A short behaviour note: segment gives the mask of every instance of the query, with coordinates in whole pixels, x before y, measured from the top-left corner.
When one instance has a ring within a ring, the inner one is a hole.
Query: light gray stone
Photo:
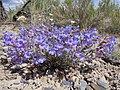
[[[77,88],[75,89],[80,88],[80,86],[79,79],[75,78],[77,79],[74,81],[74,88]]]
[[[9,69],[15,70],[13,69],[17,69],[17,70],[22,68],[18,65],[14,65]]]
[[[45,87],[44,90],[55,90],[50,87]]]
[[[80,88],[81,90],[85,90],[87,86],[87,82],[85,80],[81,80],[80,84]]]
[[[93,89],[96,90],[100,90],[98,85],[94,84],[96,83],[92,83],[90,84]]]
[[[87,86],[85,90],[93,90],[93,88],[88,85]]]
[[[103,81],[99,80],[98,79],[97,83],[100,88],[100,90],[108,90],[109,86],[109,84]]]
[[[107,72],[103,75],[107,78],[109,78],[110,77],[108,73]]]
[[[69,85],[70,87],[71,83],[69,81],[63,80],[63,84],[65,85]]]
[[[26,63],[24,63],[19,66],[22,68],[27,67],[29,65]]]

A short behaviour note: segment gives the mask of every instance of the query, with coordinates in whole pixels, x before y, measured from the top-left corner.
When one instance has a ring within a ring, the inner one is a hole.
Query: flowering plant
[[[4,44],[5,46],[9,46],[8,52],[8,56],[11,57],[13,63],[16,64],[26,62],[31,64],[38,65],[48,61],[50,61],[50,57],[52,57],[52,59],[56,58],[58,58],[54,60],[61,60],[67,62],[82,62],[86,60],[93,60],[97,58],[103,58],[101,57],[111,56],[113,49],[114,51],[114,46],[116,43],[115,39],[112,35],[112,37],[103,37],[99,35],[96,29],[97,28],[89,28],[82,30],[79,29],[79,26],[71,26],[71,25],[64,27],[59,27],[48,25],[40,24],[36,29],[33,24],[29,30],[27,28],[23,27],[21,27],[18,36],[14,37],[16,36],[12,33],[10,32],[4,32],[3,41],[4,39]],[[58,62],[57,62],[58,64],[60,63]]]

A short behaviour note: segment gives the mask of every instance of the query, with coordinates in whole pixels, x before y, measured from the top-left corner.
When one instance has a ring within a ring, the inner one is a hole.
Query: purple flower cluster
[[[29,30],[24,27],[22,27],[21,26],[20,31],[17,37],[15,37],[13,33],[7,32],[4,33],[4,38],[3,36],[5,46],[10,46],[8,52],[9,57],[11,57],[13,62],[13,63],[17,64],[18,63],[27,62],[37,64],[45,63],[43,62],[47,61],[47,58],[46,53],[47,53],[51,56],[65,58],[67,58],[67,60],[77,61],[81,61],[82,62],[86,60],[92,60],[96,58],[99,58],[107,56],[112,54],[113,49],[114,51],[114,46],[116,43],[115,38],[113,37],[109,37],[105,38],[99,35],[96,29],[97,28],[93,28],[82,30],[80,30],[78,26],[71,26],[71,25],[64,27],[57,27],[48,25],[40,24],[37,28],[31,27]]]

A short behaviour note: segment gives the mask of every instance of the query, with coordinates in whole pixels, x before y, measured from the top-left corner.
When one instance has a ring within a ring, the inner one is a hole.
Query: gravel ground
[[[53,75],[48,74],[48,75],[41,76],[40,78],[35,78],[27,80],[27,81],[22,78],[19,73],[11,73],[11,70],[10,72],[9,68],[13,68],[17,69],[18,67],[19,66],[14,66],[10,67],[10,64],[6,62],[4,61],[8,60],[8,59],[5,54],[6,54],[4,48],[6,48],[2,46],[2,43],[0,43],[0,81],[0,90],[120,90],[120,65],[118,61],[119,60],[114,60],[118,64],[114,63],[110,63],[109,64],[110,60],[101,60],[101,59],[93,61],[92,63],[84,62],[86,63],[79,63],[79,68],[70,68],[70,72],[68,72],[64,77],[64,74],[62,79],[58,79],[58,77],[55,72]],[[16,26],[14,29],[14,25],[2,25],[0,28],[0,36],[2,36],[2,31],[11,31],[17,34],[18,30],[18,29]],[[25,66],[25,64],[21,64],[20,67]],[[4,65],[4,63],[7,63],[7,64]],[[113,60],[111,60],[111,62],[112,62]],[[66,71],[67,73],[67,70]]]

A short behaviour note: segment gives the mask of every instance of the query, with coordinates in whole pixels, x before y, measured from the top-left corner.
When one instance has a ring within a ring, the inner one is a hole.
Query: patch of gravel
[[[107,62],[103,60],[99,59],[100,60],[93,60],[92,63],[85,62],[83,63],[79,63],[79,68],[70,68],[70,72],[65,75],[62,79],[58,79],[58,77],[56,74],[56,72],[54,75],[50,75],[50,74],[39,77],[35,77],[32,79],[27,80],[27,81],[18,74],[18,72],[14,71],[17,73],[11,73],[11,70],[10,72],[9,68],[13,69],[12,68],[19,71],[20,68],[23,68],[28,67],[24,64],[20,65],[11,67],[8,62],[9,62],[9,59],[6,54],[5,49],[1,43],[0,45],[0,90],[120,90],[120,64],[118,64],[108,63],[112,61],[107,60]],[[14,26],[8,25],[7,24],[4,30],[11,31],[12,31],[15,33],[19,32],[18,31],[18,28],[12,29]],[[0,27],[0,36],[2,36],[2,32],[4,27],[4,25]],[[27,71],[23,73],[29,73]],[[6,63],[5,65],[3,64]],[[1,39],[0,41],[1,42]]]

